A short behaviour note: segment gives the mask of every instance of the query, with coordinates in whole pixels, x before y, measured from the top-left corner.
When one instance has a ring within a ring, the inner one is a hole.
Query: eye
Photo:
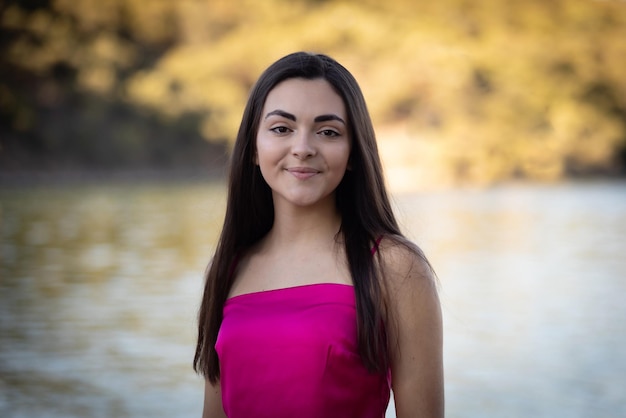
[[[340,136],[340,133],[332,129],[325,129],[320,131],[319,130],[319,134],[323,136],[330,137],[335,137]]]
[[[289,133],[291,131],[288,127],[284,126],[277,126],[272,128],[269,130],[277,134],[282,135]]]

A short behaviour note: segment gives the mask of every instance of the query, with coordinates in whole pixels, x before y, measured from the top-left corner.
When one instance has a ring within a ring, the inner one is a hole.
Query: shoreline
[[[227,181],[227,166],[209,169],[205,168],[131,169],[102,169],[42,170],[0,172],[0,190],[13,190],[25,188],[39,188],[52,187],[56,188],[85,186],[128,185],[167,185],[180,183],[197,184]],[[438,181],[431,177],[428,182],[416,176],[408,176],[413,178],[412,184],[407,183],[407,176],[394,176],[395,172],[401,172],[407,169],[402,167],[398,167],[394,170],[387,170],[386,179],[390,193],[400,195],[421,192],[456,190],[480,190],[496,188],[504,186],[537,185],[551,185],[569,183],[620,182],[626,181],[626,175],[605,175],[567,176],[557,179],[545,180],[517,178],[513,179],[495,179],[489,182],[470,182]]]
[[[92,184],[100,185],[125,183],[130,184],[159,184],[185,182],[206,182],[226,180],[226,167],[211,168],[197,168],[183,169],[179,168],[159,169],[154,168],[146,169],[100,169],[44,170],[35,170],[4,172],[0,171],[0,188],[7,189],[27,187],[44,187],[48,186],[61,187],[82,186]]]

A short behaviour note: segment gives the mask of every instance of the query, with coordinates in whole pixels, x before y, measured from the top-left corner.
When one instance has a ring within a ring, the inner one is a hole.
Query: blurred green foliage
[[[485,183],[514,178],[549,180],[575,175],[623,173],[626,151],[626,2],[619,0],[527,0],[519,3],[502,0],[441,0],[436,2],[353,0],[338,1],[310,0],[148,0],[9,0],[0,5],[0,123],[0,164],[17,169],[39,163],[114,166],[145,164],[205,164],[209,153],[220,153],[234,139],[248,91],[262,70],[277,58],[297,49],[328,53],[350,69],[361,83],[373,116],[383,154],[390,165],[426,168],[425,181]]]

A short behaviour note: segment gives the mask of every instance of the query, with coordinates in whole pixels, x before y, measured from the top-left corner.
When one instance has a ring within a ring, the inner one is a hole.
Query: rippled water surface
[[[222,218],[225,195],[223,185],[171,184],[162,186],[129,184],[0,190],[0,417],[200,417],[203,383],[191,370],[196,321],[203,271],[215,243]],[[513,186],[477,191],[451,191],[395,196],[400,221],[409,235],[425,249],[439,274],[445,323],[447,417],[616,417],[626,411],[626,302],[626,183],[595,183],[544,186]]]

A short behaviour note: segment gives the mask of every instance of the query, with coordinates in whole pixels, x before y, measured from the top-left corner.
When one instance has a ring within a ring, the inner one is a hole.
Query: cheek
[[[271,148],[268,148],[267,144],[265,140],[261,134],[257,134],[257,137],[255,143],[254,157],[254,161],[257,166],[261,166],[267,163],[268,159],[271,159]]]
[[[265,175],[273,171],[280,162],[280,152],[274,147],[268,146],[269,144],[265,143],[261,137],[257,140],[254,158],[255,164],[261,169],[261,173]]]
[[[345,167],[345,169],[350,169],[350,162],[351,150],[349,146],[348,146],[335,154],[335,157],[333,162],[335,166],[340,167]]]

